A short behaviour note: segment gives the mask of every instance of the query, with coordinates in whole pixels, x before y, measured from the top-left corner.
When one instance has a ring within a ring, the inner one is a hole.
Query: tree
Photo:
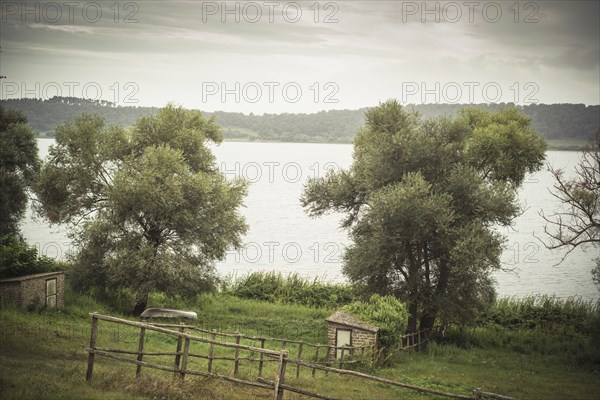
[[[43,256],[39,256],[37,248],[28,244],[17,234],[0,236],[0,279],[3,279],[32,274],[59,271],[64,269],[63,263],[49,257]]]
[[[578,164],[575,168],[575,179],[567,179],[563,169],[556,169],[549,165],[548,170],[553,176],[555,182],[551,194],[566,207],[547,216],[541,210],[540,214],[546,223],[544,230],[550,241],[544,245],[549,249],[568,248],[561,262],[576,248],[587,245],[600,246],[600,129],[595,138],[584,150]],[[592,271],[592,276],[595,283],[600,287],[600,256],[596,260],[596,266]]]
[[[27,124],[27,120],[24,114],[19,111],[7,110],[0,104],[0,232],[0,237],[11,234],[17,234],[19,230],[18,225],[24,214],[28,200],[27,190],[32,184],[39,170],[39,162],[37,145],[34,132]]]
[[[445,321],[466,321],[474,316],[478,309],[490,303],[494,295],[493,281],[490,272],[501,267],[500,258],[504,238],[493,227],[507,225],[521,212],[515,193],[527,173],[538,170],[542,165],[546,148],[544,140],[530,128],[530,120],[512,106],[493,114],[477,109],[466,109],[455,119],[442,117],[423,121],[418,114],[406,111],[394,99],[368,110],[365,116],[366,122],[354,138],[353,164],[350,169],[331,173],[326,177],[309,179],[300,202],[311,216],[316,217],[332,211],[346,213],[342,226],[348,229],[353,242],[344,255],[344,274],[366,294],[393,295],[408,303],[408,331],[429,330],[439,316]]]
[[[134,315],[139,315],[147,305],[149,293],[158,290],[170,295],[192,295],[209,288],[214,277],[214,261],[223,258],[228,248],[241,246],[241,237],[247,228],[243,218],[237,211],[246,193],[246,182],[242,180],[228,181],[218,170],[207,143],[221,143],[220,129],[212,120],[206,120],[200,112],[168,106],[159,111],[157,115],[140,118],[129,132],[118,126],[105,127],[102,117],[82,115],[56,129],[56,145],[50,149],[50,160],[43,166],[37,191],[40,202],[39,211],[52,222],[71,224],[71,234],[77,249],[74,259],[73,283],[77,288],[108,296],[119,290],[130,290],[135,296]]]

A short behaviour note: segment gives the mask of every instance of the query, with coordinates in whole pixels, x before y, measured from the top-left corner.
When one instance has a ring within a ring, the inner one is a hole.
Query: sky
[[[58,95],[107,100],[121,105],[162,106],[169,102],[199,110],[253,113],[310,113],[322,110],[367,108],[392,98],[407,103],[569,103],[600,104],[600,1],[314,1],[79,1],[0,1],[0,99],[31,97],[46,99]]]

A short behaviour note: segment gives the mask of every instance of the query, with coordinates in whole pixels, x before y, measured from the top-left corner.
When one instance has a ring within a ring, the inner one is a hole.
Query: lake
[[[246,245],[242,251],[229,251],[225,260],[217,263],[217,270],[222,275],[241,275],[260,270],[275,270],[284,273],[298,272],[302,276],[340,282],[345,280],[341,271],[341,257],[349,241],[345,231],[340,230],[339,225],[342,216],[338,214],[312,219],[305,214],[299,202],[303,186],[308,177],[324,176],[331,169],[347,168],[351,163],[352,144],[265,143],[227,142],[213,148],[220,171],[230,178],[241,176],[251,181],[243,212],[250,227],[245,239]],[[541,209],[548,215],[560,205],[548,190],[552,185],[552,176],[545,170],[528,176],[518,195],[525,212],[516,219],[513,227],[501,229],[507,239],[501,262],[507,271],[496,272],[497,290],[500,296],[523,296],[533,294],[545,294],[560,297],[579,296],[587,300],[597,300],[600,293],[592,282],[590,272],[594,265],[593,259],[599,255],[599,249],[576,249],[558,266],[566,251],[548,251],[534,235],[543,238],[544,221],[538,214]],[[32,220],[30,212],[21,226],[27,241],[38,247],[40,254],[63,259],[71,247],[63,227],[50,227],[41,220]],[[568,175],[572,173],[581,153],[569,151],[547,151],[547,162],[556,167],[565,168]],[[54,139],[38,139],[40,156],[45,157]]]

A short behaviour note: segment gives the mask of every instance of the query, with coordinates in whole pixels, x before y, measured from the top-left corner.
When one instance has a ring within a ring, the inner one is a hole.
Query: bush
[[[6,235],[0,238],[0,279],[10,278],[25,275],[39,273],[59,271],[64,270],[66,267],[64,263],[55,260],[44,256],[39,257],[36,248],[29,245],[16,235]]]
[[[476,327],[467,327],[456,324],[447,327],[443,334],[436,338],[437,343],[453,344],[463,348],[500,348],[524,354],[539,354],[552,355],[564,361],[579,364],[600,364],[600,303],[587,302],[579,298],[559,299],[547,296],[531,296],[523,298],[508,298],[497,300],[489,312],[481,317]]]
[[[499,325],[505,328],[518,329],[533,329],[564,333],[589,334],[591,329],[589,322],[593,317],[598,315],[599,309],[598,304],[587,302],[579,298],[558,299],[550,296],[529,296],[521,299],[507,298],[497,300],[493,306],[479,321],[479,325],[492,324]]]
[[[376,294],[371,296],[367,302],[359,301],[354,302],[345,306],[344,310],[362,320],[374,324],[380,328],[379,335],[380,341],[380,345],[385,348],[389,348],[400,343],[400,338],[404,335],[407,325],[408,313],[406,305],[393,296],[381,296]]]
[[[351,302],[354,296],[352,288],[347,285],[327,283],[317,278],[311,280],[303,278],[296,273],[285,276],[283,274],[272,271],[270,272],[254,272],[237,279],[227,278],[223,284],[223,291],[236,297],[266,301],[281,304],[296,304],[319,308],[335,308]]]

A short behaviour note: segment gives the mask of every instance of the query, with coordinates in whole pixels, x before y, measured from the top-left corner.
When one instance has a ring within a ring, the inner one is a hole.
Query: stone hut
[[[53,308],[64,309],[64,272],[51,272],[45,273],[34,274],[0,280],[0,303],[9,303],[21,308]]]
[[[351,346],[355,348],[361,347],[377,348],[379,327],[361,321],[356,317],[343,311],[338,311],[326,319],[328,326],[328,345],[331,347],[340,347],[344,345]],[[341,358],[341,351],[339,348],[335,353],[336,358]]]

